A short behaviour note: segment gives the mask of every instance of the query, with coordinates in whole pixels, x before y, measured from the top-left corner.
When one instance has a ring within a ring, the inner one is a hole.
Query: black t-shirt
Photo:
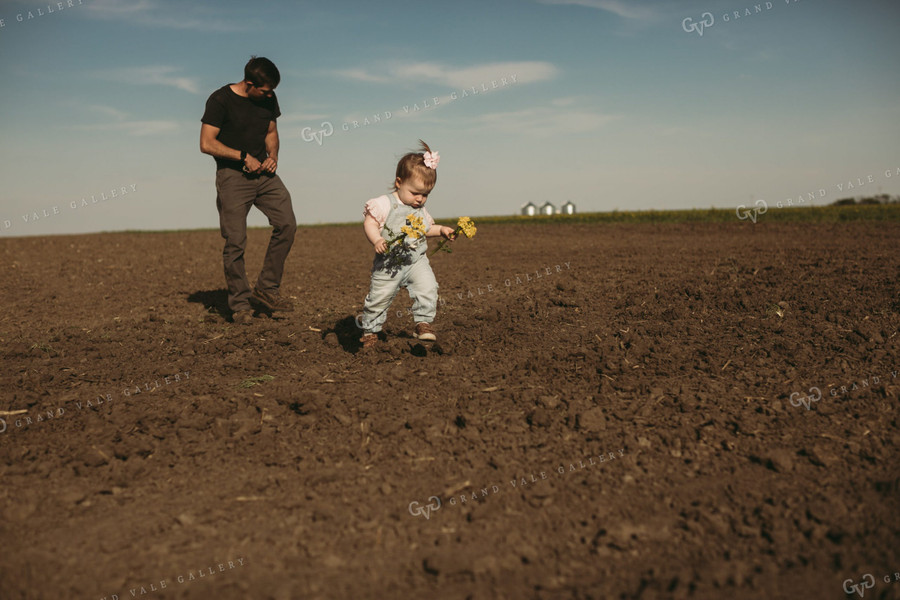
[[[201,122],[221,129],[216,139],[228,147],[246,152],[262,162],[267,157],[265,138],[271,121],[275,121],[281,114],[274,92],[272,97],[254,101],[236,94],[228,84],[213,92],[207,101],[205,110]],[[232,168],[240,170],[243,166],[240,161],[216,158],[217,168]]]

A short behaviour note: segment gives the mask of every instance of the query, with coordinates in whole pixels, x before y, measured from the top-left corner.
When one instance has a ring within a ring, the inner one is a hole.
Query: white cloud
[[[505,133],[513,133],[543,137],[582,133],[596,130],[621,117],[617,115],[600,113],[593,110],[573,107],[568,98],[561,101],[553,101],[550,106],[533,107],[514,111],[488,113],[475,117],[471,121],[472,125],[480,129],[488,128]]]
[[[199,6],[188,3],[167,3],[156,0],[140,0],[125,2],[118,0],[93,0],[85,4],[86,14],[96,19],[122,21],[133,24],[176,29],[227,33],[247,30],[246,24],[232,23],[222,20],[218,13],[205,6]],[[216,10],[220,10],[222,5],[216,4]]]
[[[181,69],[179,67],[159,65],[153,66],[111,69],[95,73],[98,78],[124,83],[139,85],[155,85],[170,86],[194,94],[200,94],[200,86],[196,80],[174,74]]]
[[[143,121],[123,121],[119,122],[85,125],[78,125],[72,126],[73,129],[81,131],[107,131],[120,132],[134,136],[142,136],[155,135],[175,132],[179,130],[179,125],[177,122],[168,120],[147,120]]]
[[[101,105],[89,105],[88,109],[103,116],[107,122],[92,124],[71,126],[72,129],[80,131],[106,131],[121,132],[127,135],[138,136],[156,135],[178,131],[179,125],[176,121],[168,120],[129,120],[130,114],[117,108]]]
[[[620,0],[537,0],[543,4],[562,5],[575,5],[598,9],[612,13],[625,19],[634,20],[645,20],[653,18],[657,16],[654,10],[646,6],[638,6],[636,2],[624,2]]]
[[[90,105],[89,109],[99,113],[105,117],[111,118],[116,121],[123,121],[127,119],[127,113],[118,109],[112,107],[100,105]]]
[[[128,121],[116,124],[114,128],[125,132],[130,135],[137,136],[157,135],[158,134],[176,132],[179,128],[177,122],[169,120],[148,120],[146,121]]]
[[[556,98],[550,101],[552,105],[560,107],[569,106],[573,105],[577,103],[577,99],[573,97],[567,97],[563,98]]]
[[[391,80],[389,76],[385,75],[378,76],[366,71],[362,69],[347,69],[334,72],[334,74],[340,77],[357,81],[381,83],[389,83]]]
[[[553,64],[543,61],[513,61],[488,63],[466,67],[454,67],[435,62],[397,63],[367,70],[359,68],[340,70],[333,73],[337,76],[358,81],[389,84],[430,82],[458,88],[475,86],[505,77],[516,76],[516,83],[530,83],[552,79],[558,74],[558,70]]]

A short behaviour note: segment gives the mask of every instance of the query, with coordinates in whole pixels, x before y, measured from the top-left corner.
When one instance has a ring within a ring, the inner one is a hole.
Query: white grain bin
[[[549,202],[544,203],[540,208],[540,215],[552,215],[556,213],[556,210],[553,204]]]
[[[537,206],[531,202],[529,202],[522,206],[521,211],[522,216],[534,216],[537,212]]]
[[[568,201],[562,205],[561,210],[562,214],[570,215],[575,214],[576,210],[575,204],[570,201]]]

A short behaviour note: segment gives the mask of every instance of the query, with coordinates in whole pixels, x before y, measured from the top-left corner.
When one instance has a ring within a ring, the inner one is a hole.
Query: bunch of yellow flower
[[[461,233],[466,237],[470,239],[474,237],[477,229],[472,221],[469,217],[461,217],[458,221],[457,226],[450,239],[454,239]],[[446,240],[442,240],[431,254],[433,255],[442,250],[448,252],[452,252],[451,247],[445,247]]]
[[[411,252],[415,246],[407,243],[407,240],[418,240],[426,236],[426,229],[422,218],[411,213],[406,216],[406,225],[400,226],[401,232],[395,236],[393,231],[388,228],[387,231],[391,238],[387,240],[388,251],[385,254],[385,265],[391,269],[397,269],[403,265],[411,264]]]
[[[477,230],[474,224],[469,217],[461,217],[458,222],[457,231],[463,233],[466,237],[470,239],[474,237]]]
[[[416,214],[408,214],[407,219],[408,225],[401,226],[401,232],[412,239],[418,239],[425,236],[426,232],[422,218],[414,215]]]
[[[402,249],[408,249],[406,243],[402,240],[406,237],[415,241],[426,236],[426,230],[422,218],[417,216],[413,213],[407,215],[406,220],[406,225],[401,226],[401,232],[387,241],[388,248],[392,252],[399,248]],[[389,234],[393,235],[394,232],[388,229]],[[401,242],[393,248],[392,247],[396,242]]]

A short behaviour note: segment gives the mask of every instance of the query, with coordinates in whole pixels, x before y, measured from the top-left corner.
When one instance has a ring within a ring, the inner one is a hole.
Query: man
[[[214,157],[217,165],[216,179],[217,201],[221,233],[225,241],[223,255],[225,276],[228,289],[228,305],[235,323],[249,323],[252,316],[251,301],[271,311],[293,311],[291,301],[279,294],[285,261],[294,241],[296,226],[290,195],[277,174],[279,143],[276,120],[281,115],[274,90],[280,81],[279,71],[271,61],[262,57],[252,57],[245,67],[243,81],[226,85],[212,93],[208,99],[202,121],[200,140],[200,151]],[[254,205],[265,214],[273,228],[262,270],[252,292],[245,271],[246,221],[250,208]]]

